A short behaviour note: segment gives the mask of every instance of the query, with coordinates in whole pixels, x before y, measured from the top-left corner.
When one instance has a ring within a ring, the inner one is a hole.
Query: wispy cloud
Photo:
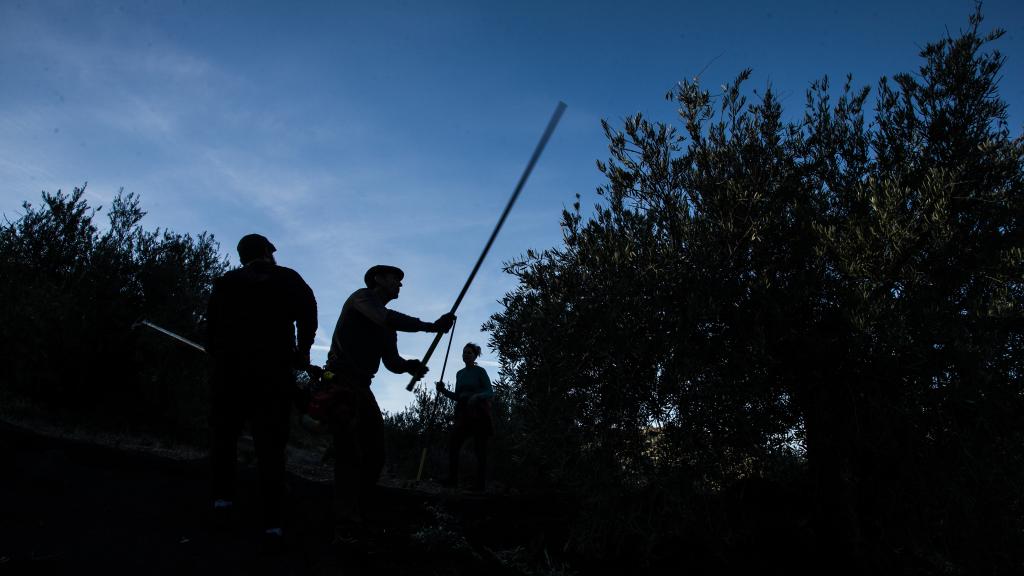
[[[368,110],[338,94],[330,99],[330,115],[313,91],[269,91],[277,78],[253,76],[146,25],[126,26],[126,37],[116,33],[124,18],[104,13],[73,25],[44,17],[19,16],[20,24],[0,24],[0,51],[18,58],[0,56],[0,74],[20,79],[15,90],[0,94],[0,196],[5,212],[42,189],[68,188],[89,180],[91,198],[106,204],[120,186],[141,194],[143,208],[150,212],[144,224],[171,228],[179,232],[213,231],[229,254],[239,235],[256,230],[269,234],[279,249],[282,264],[299,270],[318,296],[320,327],[313,350],[315,361],[324,361],[341,303],[362,284],[363,270],[381,261],[402,266],[407,271],[407,286],[393,308],[430,321],[449,309],[487,238],[541,127],[514,126],[499,139],[485,123],[445,141],[427,130],[412,131],[386,109]],[[487,345],[478,327],[493,310],[495,281],[490,278],[503,258],[498,246],[462,305],[455,347],[470,340]],[[389,374],[383,367],[374,386],[384,407],[407,404],[406,376]],[[401,335],[400,343],[404,357],[421,357],[433,335]],[[521,132],[530,134],[520,154],[506,155],[498,148]],[[443,354],[431,362],[438,378]],[[496,369],[497,363],[484,357],[480,364]],[[481,155],[481,147],[496,147],[493,154]],[[507,230],[525,227],[514,219]]]

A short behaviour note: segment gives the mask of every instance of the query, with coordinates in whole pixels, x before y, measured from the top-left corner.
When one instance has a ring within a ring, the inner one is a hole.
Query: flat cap
[[[378,275],[383,275],[392,274],[397,275],[399,279],[404,278],[404,272],[398,267],[387,265],[375,265],[368,269],[364,275],[364,283],[369,288],[373,288],[376,284],[374,277]]]

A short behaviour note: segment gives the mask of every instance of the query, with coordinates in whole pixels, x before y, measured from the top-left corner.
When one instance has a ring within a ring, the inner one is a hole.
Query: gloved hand
[[[420,379],[428,372],[428,367],[416,358],[411,360],[407,360],[405,366],[405,372],[414,376],[415,378]]]
[[[438,380],[435,384],[436,389],[438,392],[442,392],[446,389],[444,383]]]
[[[432,330],[430,331],[441,333],[447,333],[453,325],[456,319],[455,315],[451,313],[447,313],[439,317],[432,325]]]

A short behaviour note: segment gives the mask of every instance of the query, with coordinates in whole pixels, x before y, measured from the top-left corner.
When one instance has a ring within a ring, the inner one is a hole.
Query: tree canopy
[[[212,235],[202,233],[195,237],[166,230],[147,231],[140,225],[145,214],[136,195],[117,193],[107,213],[109,222],[103,231],[95,221],[100,208],[93,209],[85,202],[85,185],[69,194],[43,192],[41,207],[25,202],[23,215],[0,226],[0,298],[5,302],[0,319],[0,345],[5,351],[3,370],[4,392],[37,401],[72,418],[87,418],[113,425],[198,440],[205,430],[206,398],[205,358],[195,351],[159,337],[131,329],[142,317],[191,338],[197,338],[213,279],[224,272],[227,265]]]
[[[1024,139],[1011,135],[997,83],[1005,58],[991,45],[1003,32],[982,33],[979,11],[965,32],[926,45],[919,70],[882,79],[874,92],[848,80],[836,94],[826,77],[811,84],[801,118],[788,121],[774,92],[745,90],[749,69],[715,95],[694,80],[681,82],[667,97],[678,106],[678,125],[650,121],[637,113],[618,127],[604,122],[611,157],[597,166],[607,178],[593,213],[584,215],[578,202],[562,214],[563,244],[507,263],[518,284],[487,324],[518,416],[528,423],[517,438],[521,452],[548,469],[550,478],[605,497],[635,492],[667,514],[660,526],[638,521],[637,510],[604,507],[605,531],[578,535],[577,545],[610,551],[620,542],[649,546],[655,559],[661,541],[681,534],[692,495],[719,493],[752,478],[807,483],[814,541],[806,542],[824,556],[872,568],[924,570],[1004,568],[1020,564],[1024,470],[1024,389],[1021,377]]]

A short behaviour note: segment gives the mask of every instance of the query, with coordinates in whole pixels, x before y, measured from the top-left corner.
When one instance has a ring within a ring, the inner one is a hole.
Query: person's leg
[[[457,420],[452,429],[449,444],[449,464],[448,475],[444,483],[454,487],[458,485],[459,473],[459,465],[461,448],[467,438],[465,427]]]
[[[237,446],[238,436],[241,430],[243,409],[239,395],[235,393],[237,386],[232,380],[223,377],[216,370],[212,377],[213,385],[212,402],[210,418],[210,431],[211,495],[216,507],[227,508],[233,504],[235,493]]]
[[[294,384],[292,370],[286,366],[267,371],[262,377],[267,380],[262,383],[265,392],[260,399],[253,418],[253,439],[256,451],[258,472],[264,509],[264,524],[266,529],[281,529],[286,477],[286,447],[289,434],[290,398],[289,391]]]
[[[350,387],[339,388],[335,397],[330,416],[330,428],[332,433],[335,463],[334,468],[334,506],[336,530],[339,534],[350,533],[363,523],[358,506],[359,490],[363,458],[363,451],[359,436],[360,421],[357,415],[355,394]]]
[[[474,488],[481,491],[485,490],[486,484],[487,451],[488,435],[479,430],[474,436],[474,445],[477,462],[477,473],[474,482]]]
[[[372,392],[367,387],[360,403],[360,440],[362,444],[362,469],[359,488],[359,510],[364,521],[375,517],[376,506],[374,500],[376,496],[376,486],[385,463],[386,456],[384,424],[381,412]]]

